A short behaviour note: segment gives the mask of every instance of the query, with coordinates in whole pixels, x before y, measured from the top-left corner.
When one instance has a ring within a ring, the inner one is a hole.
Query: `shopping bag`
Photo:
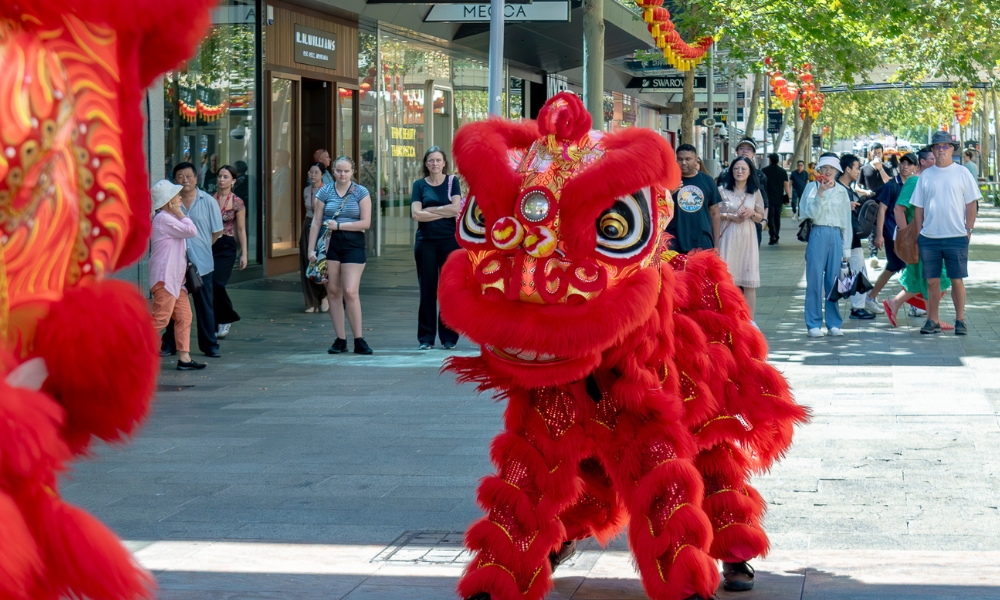
[[[855,281],[855,275],[848,265],[847,267],[841,269],[841,274],[837,279],[827,299],[829,302],[837,302],[843,298],[848,298],[854,293]]]

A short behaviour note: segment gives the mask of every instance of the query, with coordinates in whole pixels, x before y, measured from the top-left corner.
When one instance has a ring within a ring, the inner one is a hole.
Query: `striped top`
[[[324,202],[325,206],[323,216],[325,220],[331,220],[343,202],[343,207],[335,220],[339,223],[347,223],[359,221],[361,217],[360,208],[360,201],[369,195],[369,191],[362,185],[353,183],[348,190],[346,197],[338,194],[336,188],[336,184],[332,183],[322,187],[316,195],[316,200]]]

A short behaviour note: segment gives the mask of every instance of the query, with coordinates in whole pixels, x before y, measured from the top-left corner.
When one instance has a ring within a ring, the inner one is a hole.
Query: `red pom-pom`
[[[126,438],[146,416],[154,390],[158,367],[158,341],[146,302],[132,286],[122,281],[106,280],[92,282],[67,290],[61,302],[53,304],[47,317],[39,323],[35,340],[35,355],[44,359],[50,375],[42,388],[60,403],[67,412],[64,435],[74,453],[85,452],[93,435],[110,442]]]
[[[37,545],[31,534],[22,514],[10,496],[0,489],[0,598],[7,600],[32,600],[32,592],[37,586],[42,577],[43,566]]]
[[[573,143],[578,140],[591,129],[592,119],[581,101],[575,94],[568,92],[561,92],[548,100],[539,112],[537,120],[538,128],[542,136],[553,135],[558,139]]]

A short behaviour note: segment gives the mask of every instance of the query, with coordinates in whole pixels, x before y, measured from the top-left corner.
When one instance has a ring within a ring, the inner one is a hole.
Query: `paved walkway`
[[[480,513],[473,500],[478,479],[489,471],[487,445],[499,426],[503,407],[438,373],[445,351],[416,352],[416,280],[408,252],[373,260],[364,279],[365,336],[377,352],[371,357],[326,355],[333,336],[327,315],[303,315],[296,277],[243,282],[231,293],[243,318],[222,345],[223,356],[202,373],[176,372],[166,359],[154,416],[131,446],[100,450],[93,460],[81,462],[62,488],[66,497],[92,511],[126,539],[140,561],[157,574],[163,599],[312,598],[387,599],[450,598],[467,555],[461,550],[461,533]],[[999,598],[1000,514],[1000,210],[985,208],[973,239],[967,338],[919,335],[920,320],[902,317],[896,330],[882,316],[873,322],[846,321],[844,338],[808,339],[803,325],[804,245],[794,240],[795,223],[785,220],[781,245],[761,247],[762,276],[757,321],[771,342],[771,360],[792,382],[797,399],[814,410],[813,422],[800,430],[787,458],[755,483],[771,506],[766,520],[774,548],[768,560],[756,561],[759,577],[754,592],[720,597],[814,600],[830,598]],[[589,542],[571,563],[558,570],[553,598],[583,600],[645,598],[621,537],[604,550]],[[463,340],[456,352],[476,351]]]

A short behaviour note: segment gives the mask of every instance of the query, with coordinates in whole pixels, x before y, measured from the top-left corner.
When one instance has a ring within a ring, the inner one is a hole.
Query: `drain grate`
[[[409,530],[403,532],[400,536],[370,561],[397,564],[466,564],[471,558],[471,554],[464,547],[464,532],[436,530]]]

